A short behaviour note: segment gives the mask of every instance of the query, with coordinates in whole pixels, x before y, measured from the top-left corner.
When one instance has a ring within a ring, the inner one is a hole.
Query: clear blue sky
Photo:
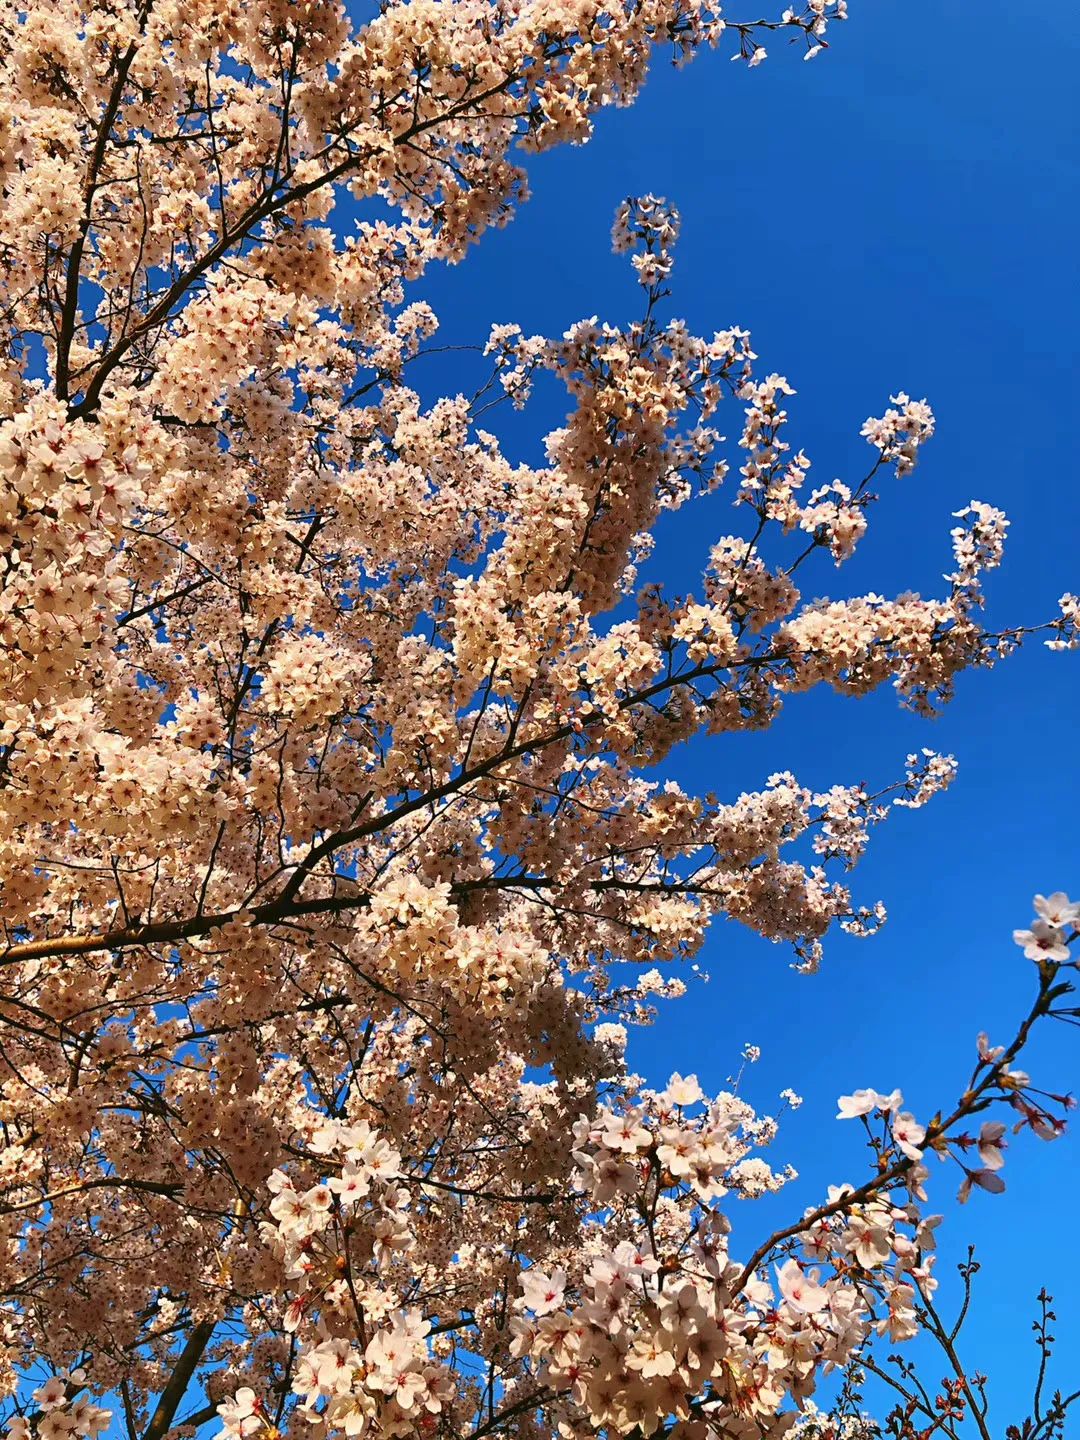
[[[735,324],[751,329],[763,372],[781,370],[797,388],[791,434],[812,456],[817,482],[862,475],[869,453],[857,430],[900,387],[933,403],[939,430],[911,479],[887,483],[856,561],[838,572],[825,564],[810,594],[936,589],[948,563],[951,514],[974,497],[1002,506],[1013,521],[1006,564],[991,586],[991,617],[1010,624],[1050,617],[1063,590],[1080,588],[1080,515],[1074,423],[1080,305],[1075,284],[1079,32],[1072,7],[1055,0],[1035,12],[1016,4],[853,0],[851,21],[830,31],[832,49],[808,65],[779,45],[753,73],[730,63],[724,48],[678,73],[660,63],[635,108],[604,113],[590,145],[529,160],[533,199],[506,231],[490,234],[459,268],[432,275],[423,288],[441,317],[443,342],[482,340],[494,320],[553,335],[589,314],[624,322],[641,308],[625,259],[609,255],[609,226],[620,198],[649,191],[670,197],[683,213],[671,309],[701,333]],[[776,1144],[803,1176],[782,1202],[735,1215],[747,1251],[762,1213],[779,1219],[816,1198],[827,1181],[859,1176],[859,1133],[833,1120],[835,1096],[856,1086],[899,1087],[922,1117],[961,1088],[980,1027],[1001,1039],[1030,996],[1033,978],[1010,933],[1028,922],[1033,892],[1080,888],[1079,654],[1054,655],[1037,644],[993,672],[962,676],[957,702],[933,725],[898,710],[890,692],[854,703],[823,694],[796,699],[769,734],[725,737],[679,752],[665,768],[687,786],[734,796],[784,767],[811,785],[892,779],[909,751],[925,744],[958,755],[961,775],[949,794],[880,828],[855,883],[860,899],[884,898],[891,920],[875,941],[832,940],[819,978],[793,975],[786,955],[729,923],[715,928],[702,958],[713,979],[631,1040],[633,1067],[659,1081],[676,1067],[719,1089],[747,1039],[764,1047],[748,1093],[764,1107],[789,1083],[807,1098]],[[1075,1136],[1051,1147],[1022,1136],[1008,1156],[1005,1197],[977,1196],[942,1232],[942,1272],[975,1239],[985,1266],[962,1354],[992,1375],[997,1434],[1024,1400],[1032,1297],[1045,1282],[1058,1298],[1061,1379],[1075,1378],[1080,1285],[1061,1217],[1072,1213],[1080,1162]],[[724,495],[668,520],[652,572],[683,592],[694,585],[710,540],[734,527]],[[1077,1081],[1075,1033],[1060,1027],[1029,1052],[1034,1075],[1055,1089]],[[537,459],[534,437],[561,421],[566,405],[539,403],[520,421],[492,421],[520,458]],[[951,1210],[958,1176],[935,1169],[936,1207]],[[721,429],[737,436],[741,413],[728,401]]]

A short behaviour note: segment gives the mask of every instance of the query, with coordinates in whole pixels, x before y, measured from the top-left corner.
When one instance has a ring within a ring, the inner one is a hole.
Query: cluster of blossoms
[[[876,497],[868,488],[882,466],[892,466],[901,479],[915,467],[920,447],[934,434],[934,416],[925,401],[913,402],[906,394],[892,397],[894,404],[903,404],[903,411],[889,409],[883,417],[867,419],[861,433],[878,453],[871,471],[852,487],[838,480],[814,489],[802,504],[798,498],[812,463],[801,449],[792,454],[790,442],[783,438],[789,415],[783,401],[796,393],[784,377],[774,374],[759,382],[746,381],[738,393],[747,403],[746,419],[740,443],[748,455],[741,467],[739,502],[753,506],[761,522],[777,522],[785,533],[797,529],[813,537],[813,545],[827,548],[838,566],[850,558],[867,528],[866,511]]]
[[[399,1150],[400,1121],[392,1144],[358,1115],[374,1104],[354,1087],[338,1120],[300,1105],[287,1168],[271,1175],[260,1238],[285,1284],[262,1301],[276,1308],[278,1333],[294,1336],[286,1363],[267,1372],[263,1389],[243,1384],[218,1405],[225,1436],[248,1436],[271,1422],[266,1382],[290,1396],[289,1424],[335,1434],[427,1435],[445,1425],[460,1428],[489,1403],[472,1366],[480,1358],[499,1375],[497,1405],[504,1415],[535,1414],[570,1435],[641,1432],[757,1437],[807,1434],[817,1382],[832,1369],[849,1367],[876,1336],[895,1346],[914,1338],[938,1284],[934,1269],[939,1214],[925,1213],[931,1156],[960,1165],[963,1200],[973,1188],[999,1192],[1008,1125],[983,1113],[1004,1108],[1043,1140],[1059,1136],[1069,1099],[1039,1092],[1014,1062],[1033,1018],[1054,1012],[1062,965],[1047,959],[1031,1014],[1010,1046],[994,1047],[980,1034],[973,1074],[953,1113],[924,1124],[904,1108],[902,1093],[861,1089],[839,1098],[838,1117],[864,1126],[874,1159],[869,1180],[830,1187],[825,1200],[741,1259],[734,1252],[730,1204],[779,1191],[796,1177],[752,1153],[775,1140],[778,1124],[729,1091],[707,1100],[696,1077],[675,1074],[660,1092],[626,1076],[570,1124],[572,1168],[554,1183],[535,1169],[538,1142],[543,1166],[556,1162],[533,1128],[516,1171],[497,1158],[507,1147],[489,1127],[495,1072],[474,1081],[477,1106],[441,1116],[464,1129],[454,1153],[481,1155],[484,1179],[475,1181],[430,1148]],[[502,1068],[501,1084],[516,1077],[517,1123],[550,1122],[563,1106],[557,1083],[537,1084]],[[463,1208],[442,1249],[420,1259],[447,1197],[471,1198],[493,1202],[482,1232],[469,1228]],[[506,1247],[493,1245],[503,1204],[513,1206]],[[1062,918],[1075,912],[1065,896],[1036,904]],[[415,1120],[389,1090],[377,1108]],[[400,1036],[394,1054],[418,1056]]]
[[[114,550],[137,499],[146,464],[134,443],[118,449],[108,427],[69,421],[62,408],[41,395],[0,425],[0,544],[3,550],[3,582],[0,586],[0,639],[3,649],[4,706],[0,720],[7,743],[24,728],[34,729],[38,709],[74,699],[85,686],[88,669],[107,660],[112,643],[111,617],[124,603],[130,590],[115,568]]]
[[[654,291],[669,276],[673,263],[672,247],[679,234],[680,220],[678,210],[661,198],[647,195],[628,199],[617,210],[612,232],[612,243],[615,253],[631,253],[631,261],[639,281],[647,290]],[[632,253],[640,248],[641,253]]]
[[[903,477],[914,469],[919,448],[934,434],[934,416],[925,401],[914,401],[904,392],[891,397],[893,405],[901,408],[890,408],[879,419],[869,418],[861,431],[870,444],[879,450],[885,463],[895,464],[898,477]]]
[[[704,1203],[732,1193],[753,1198],[780,1189],[793,1172],[773,1173],[764,1161],[751,1155],[752,1147],[767,1144],[776,1134],[776,1122],[769,1118],[759,1120],[747,1103],[732,1093],[720,1094],[693,1120],[686,1113],[705,1099],[696,1077],[675,1075],[661,1093],[643,1092],[642,1104],[616,1110],[602,1109],[594,1116],[580,1118],[573,1129],[574,1157],[579,1167],[577,1184],[594,1207],[603,1208],[617,1197],[633,1198],[651,1177],[685,1187]]]
[[[455,1390],[452,1373],[430,1353],[426,1340],[432,1326],[417,1309],[388,1310],[389,1293],[372,1281],[416,1244],[409,1214],[409,1192],[397,1184],[402,1159],[367,1123],[313,1122],[305,1138],[309,1163],[338,1164],[330,1178],[298,1192],[280,1169],[269,1178],[269,1218],[261,1223],[263,1238],[280,1263],[289,1289],[296,1292],[281,1318],[282,1330],[299,1338],[291,1381],[297,1417],[347,1435],[428,1433]],[[251,1387],[241,1387],[234,1398],[218,1406],[225,1436],[253,1434],[265,1412]],[[351,1334],[341,1334],[342,1323],[352,1320]]]
[[[904,808],[921,808],[930,799],[947,788],[955,778],[957,771],[957,762],[952,755],[943,755],[924,746],[920,753],[913,753],[907,757],[907,776],[904,796],[894,799],[892,805]]]
[[[1013,939],[1022,946],[1026,957],[1037,962],[1049,961],[1059,963],[1070,961],[1069,943],[1080,927],[1080,902],[1072,902],[1064,892],[1056,892],[1048,897],[1037,895],[1034,902],[1036,916],[1029,929],[1016,929]]]
[[[1061,620],[1057,626],[1055,636],[1044,643],[1050,648],[1059,650],[1080,648],[1080,597],[1067,592],[1060,599]]]
[[[325,1184],[314,1184],[298,1194],[285,1173],[276,1169],[266,1183],[274,1197],[269,1206],[272,1244],[280,1244],[286,1277],[299,1282],[297,1297],[289,1306],[283,1321],[285,1330],[294,1331],[311,1303],[314,1241],[331,1221],[331,1211],[343,1210],[347,1216],[354,1216],[362,1201],[370,1220],[369,1252],[377,1268],[396,1250],[411,1244],[407,1217],[408,1195],[394,1184],[400,1171],[401,1157],[364,1122],[348,1125],[327,1121],[314,1128],[307,1147],[313,1155],[345,1152],[340,1174],[336,1174]]]
[[[789,1434],[789,1440],[876,1440],[880,1433],[880,1428],[877,1422],[863,1412],[839,1415],[822,1410],[812,1401],[807,1401],[798,1416],[795,1424]]]
[[[36,1412],[34,1425],[23,1415],[16,1415],[9,1420],[5,1430],[8,1440],[31,1440],[34,1435],[40,1440],[68,1440],[72,1437],[82,1437],[86,1440],[94,1440],[108,1428],[112,1412],[93,1403],[87,1395],[79,1393],[87,1381],[86,1372],[80,1368],[52,1376],[30,1393]]]
[[[514,1351],[532,1361],[537,1383],[564,1395],[568,1408],[565,1424],[576,1431],[584,1414],[589,1430],[654,1433],[665,1425],[705,1421],[707,1434],[785,1434],[799,1413],[783,1407],[785,1396],[804,1406],[820,1372],[847,1364],[873,1333],[901,1343],[918,1332],[917,1307],[934,1293],[934,1232],[942,1217],[921,1212],[928,1172],[922,1158],[927,1144],[942,1155],[976,1149],[983,1168],[969,1171],[965,1183],[996,1191],[1006,1126],[985,1121],[976,1137],[922,1126],[902,1108],[902,1096],[865,1090],[840,1098],[840,1118],[879,1116],[885,1131],[873,1137],[879,1168],[893,1183],[831,1187],[827,1201],[786,1232],[792,1239],[764,1246],[747,1265],[729,1255],[730,1222],[715,1202],[729,1195],[751,1197],[784,1183],[760,1161],[744,1159],[751,1143],[768,1142],[776,1128],[731,1094],[718,1097],[693,1116],[703,1097],[695,1079],[674,1076],[665,1092],[640,1094],[618,1111],[605,1110],[576,1126],[579,1181],[600,1227],[575,1275],[572,1258],[550,1273],[530,1268],[521,1275],[520,1319],[513,1320]],[[989,1051],[981,1036],[978,1071],[993,1071],[985,1089],[1030,1113],[1026,1076],[1001,1064],[1004,1051]],[[770,1251],[779,1257],[772,1277],[757,1266]],[[1025,1122],[1045,1137],[1045,1112]]]

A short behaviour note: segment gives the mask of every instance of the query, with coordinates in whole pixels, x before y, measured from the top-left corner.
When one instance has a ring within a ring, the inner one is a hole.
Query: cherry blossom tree
[[[790,1172],[763,1156],[779,1125],[733,1091],[707,1098],[692,1074],[652,1089],[626,1067],[626,1032],[684,989],[677,975],[717,915],[740,921],[814,971],[831,928],[868,936],[885,912],[854,897],[847,876],[893,807],[920,807],[953,777],[954,760],[925,750],[876,792],[847,781],[817,794],[784,772],[739,797],[693,796],[664,778],[663,757],[689,737],[762,727],[815,685],[856,697],[891,684],[904,706],[932,713],[967,667],[993,665],[1031,632],[983,625],[983,578],[1000,562],[1007,519],[976,499],[958,515],[943,594],[805,601],[799,587],[852,555],[880,485],[903,482],[935,428],[928,404],[898,394],[865,424],[866,473],[817,487],[788,427],[786,380],[760,371],[744,330],[697,337],[665,311],[678,213],[652,195],[622,205],[613,234],[642,290],[641,319],[622,329],[590,319],[558,338],[499,325],[480,339],[491,373],[481,395],[426,401],[408,381],[438,322],[409,289],[433,262],[457,262],[525,198],[527,152],[588,138],[596,110],[634,100],[652,58],[718,44],[753,66],[784,40],[813,58],[845,17],[842,0],[738,24],[701,0],[407,0],[360,22],[331,0],[10,0],[4,10],[0,128],[3,362],[0,378],[3,695],[0,717],[0,1329],[9,1436],[53,1440],[121,1427],[131,1440],[179,1440],[206,1425],[230,1437],[671,1435],[686,1440],[865,1432],[857,1389],[876,1352],[925,1330],[942,1341],[949,1375],[938,1396],[896,1370],[895,1434],[953,1433],[969,1418],[986,1438],[985,1400],[935,1308],[929,1158],[954,1165],[962,1192],[996,1190],[1014,1131],[1058,1136],[1068,1099],[1035,1086],[1018,1062],[1034,1025],[1076,1016],[1067,999],[1080,906],[1055,892],[1016,937],[1032,975],[1032,1004],[1011,1038],[978,1040],[967,1081],[935,1116],[912,1116],[900,1096],[859,1089],[839,1102],[871,1147],[868,1172],[768,1234],[728,1203],[781,1190]],[[659,514],[724,485],[736,507],[695,594],[674,597],[635,579]],[[539,467],[515,463],[477,419],[493,393],[522,408],[538,376],[565,387],[569,412]],[[1058,1435],[1068,1400],[1038,1390],[1024,1440]],[[1080,602],[1067,595],[1038,640],[1076,647]],[[711,423],[723,406],[742,433],[729,449]],[[811,1399],[830,1371],[845,1376],[836,1402]]]

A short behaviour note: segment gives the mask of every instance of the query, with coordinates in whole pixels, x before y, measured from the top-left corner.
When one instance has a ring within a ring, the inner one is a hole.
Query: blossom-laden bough
[[[1080,907],[1061,893],[1037,898],[1041,946],[1033,1004],[1009,1045],[978,1035],[971,1077],[950,1112],[921,1123],[903,1108],[902,1093],[861,1089],[840,1098],[838,1119],[860,1121],[874,1159],[869,1179],[831,1187],[825,1200],[741,1255],[729,1203],[781,1190],[791,1176],[760,1157],[779,1129],[732,1090],[707,1100],[696,1077],[675,1074],[660,1092],[613,1068],[594,1107],[572,1122],[569,1153],[552,1141],[571,1116],[558,1084],[525,1082],[521,1058],[499,1061],[462,1088],[442,1067],[428,1022],[393,1018],[369,1027],[363,1067],[331,1114],[296,1087],[283,1163],[222,1234],[216,1256],[219,1296],[236,1308],[195,1322],[172,1373],[184,1389],[208,1350],[212,1358],[201,1380],[212,1400],[172,1427],[181,1436],[217,1415],[222,1440],[295,1434],[370,1436],[533,1434],[700,1437],[845,1435],[862,1440],[882,1432],[858,1410],[858,1383],[870,1369],[900,1393],[887,1429],[901,1437],[960,1436],[968,1419],[987,1437],[986,1377],[964,1368],[956,1348],[977,1264],[960,1266],[966,1294],[958,1323],[947,1328],[934,1302],[937,1215],[925,1212],[933,1157],[960,1170],[962,1201],[974,1186],[999,1194],[1008,1136],[1027,1131],[1048,1142],[1062,1134],[1070,1097],[1045,1093],[1016,1064],[1035,1024],[1050,1017],[1076,1022],[1080,1009],[1067,1004]],[[32,1392],[36,1415],[9,1423],[14,1440],[97,1437],[112,1416],[85,1395],[86,1371],[56,1374]],[[1032,1415],[1017,1436],[1055,1440],[1076,1394],[1043,1396],[1053,1317],[1045,1292],[1036,1332],[1040,1356]],[[890,1354],[895,1374],[873,1358],[875,1336],[894,1347],[922,1332],[939,1342],[950,1370],[933,1400],[910,1364]],[[184,1301],[163,1294],[152,1308],[153,1339],[169,1340],[185,1317]],[[821,1378],[835,1368],[846,1372],[844,1388],[827,1420],[811,1401]],[[1017,931],[1017,942],[1031,950],[1031,931]]]
[[[785,771],[739,797],[696,796],[648,774],[682,740],[769,725],[783,704],[819,684],[853,697],[890,685],[918,712],[946,703],[962,670],[995,663],[1032,630],[1057,649],[1078,644],[1077,598],[1046,623],[991,632],[982,621],[984,576],[1000,562],[1007,519],[980,500],[961,511],[943,595],[803,600],[804,577],[845,562],[864,534],[878,483],[908,479],[935,424],[927,404],[900,393],[862,429],[873,456],[864,475],[808,488],[809,458],[789,440],[788,382],[758,371],[745,330],[698,337],[663,313],[679,216],[653,195],[623,204],[613,234],[646,294],[640,320],[620,328],[589,319],[557,339],[492,328],[481,392],[428,402],[409,381],[438,323],[408,289],[434,261],[456,261],[527,194],[517,152],[586,139],[598,109],[634,100],[654,52],[726,44],[751,65],[782,37],[817,55],[844,0],[741,24],[700,0],[408,0],[356,24],[332,0],[37,1],[4,9],[0,99],[0,537],[0,906],[0,1377],[15,1437],[93,1436],[122,1422],[130,1440],[166,1440],[214,1422],[236,1435],[611,1434],[757,1437],[786,1430],[823,1369],[845,1365],[875,1330],[901,1340],[926,1311],[933,1225],[920,1209],[928,1153],[962,1164],[964,1188],[999,1189],[1005,1114],[1044,1137],[1058,1133],[1063,1102],[1040,1095],[1013,1065],[1035,1021],[1060,1014],[1075,912],[1052,895],[1022,942],[1040,977],[1033,1009],[1010,1046],[981,1049],[972,1082],[948,1114],[917,1120],[890,1094],[846,1097],[875,1150],[874,1174],[756,1245],[730,1235],[726,1201],[777,1190],[786,1179],[757,1153],[776,1129],[733,1092],[706,1102],[690,1077],[654,1093],[625,1073],[625,1030],[684,989],[673,965],[696,954],[711,919],[734,918],[816,970],[830,928],[869,935],[885,911],[854,899],[846,876],[891,808],[922,805],[953,778],[952,757],[917,753],[899,782],[810,790]],[[727,484],[735,493],[734,533],[718,536],[697,593],[678,597],[636,580],[660,513]],[[515,463],[479,421],[493,394],[524,407],[538,378],[565,388],[571,410],[537,466]],[[742,411],[735,482],[715,417]]]

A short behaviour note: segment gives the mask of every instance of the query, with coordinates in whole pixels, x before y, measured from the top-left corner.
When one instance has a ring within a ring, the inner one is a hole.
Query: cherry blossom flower
[[[33,1399],[42,1410],[49,1411],[65,1404],[68,1396],[68,1388],[66,1380],[60,1376],[52,1376],[42,1385],[33,1392]]]
[[[1007,1126],[1001,1121],[985,1121],[981,1126],[977,1142],[978,1154],[983,1166],[989,1170],[999,1170],[1004,1163],[1003,1151],[1006,1147],[1005,1137]]]
[[[704,1096],[696,1076],[692,1075],[684,1078],[677,1073],[672,1075],[666,1088],[667,1096],[672,1104],[678,1106],[687,1106],[697,1104]]]
[[[561,1305],[567,1281],[566,1271],[557,1269],[548,1274],[535,1271],[530,1268],[519,1277],[525,1305],[538,1316],[550,1314]]]
[[[250,1387],[241,1387],[233,1398],[218,1405],[217,1410],[223,1425],[223,1433],[229,1436],[242,1437],[254,1434],[261,1428],[261,1422],[258,1414],[259,1404],[256,1394]]]
[[[879,1106],[879,1098],[877,1092],[871,1089],[859,1089],[850,1095],[838,1097],[838,1119],[856,1118],[867,1115]]]
[[[1023,947],[1025,957],[1035,961],[1067,961],[1070,954],[1063,931],[1043,919],[1036,919],[1029,929],[1016,929],[1013,933],[1014,942]]]
[[[1064,930],[1080,921],[1080,902],[1071,901],[1065,892],[1057,891],[1047,897],[1037,894],[1034,898],[1034,908],[1038,916],[1050,926],[1060,930]]]
[[[926,1128],[916,1122],[910,1113],[905,1112],[896,1116],[892,1123],[891,1129],[893,1138],[900,1149],[909,1159],[920,1160],[923,1152],[920,1147],[926,1135]]]
[[[777,1281],[784,1300],[794,1309],[802,1313],[814,1313],[821,1310],[828,1304],[829,1298],[828,1291],[817,1283],[817,1271],[806,1275],[795,1260],[789,1260],[782,1267],[777,1268]]]

